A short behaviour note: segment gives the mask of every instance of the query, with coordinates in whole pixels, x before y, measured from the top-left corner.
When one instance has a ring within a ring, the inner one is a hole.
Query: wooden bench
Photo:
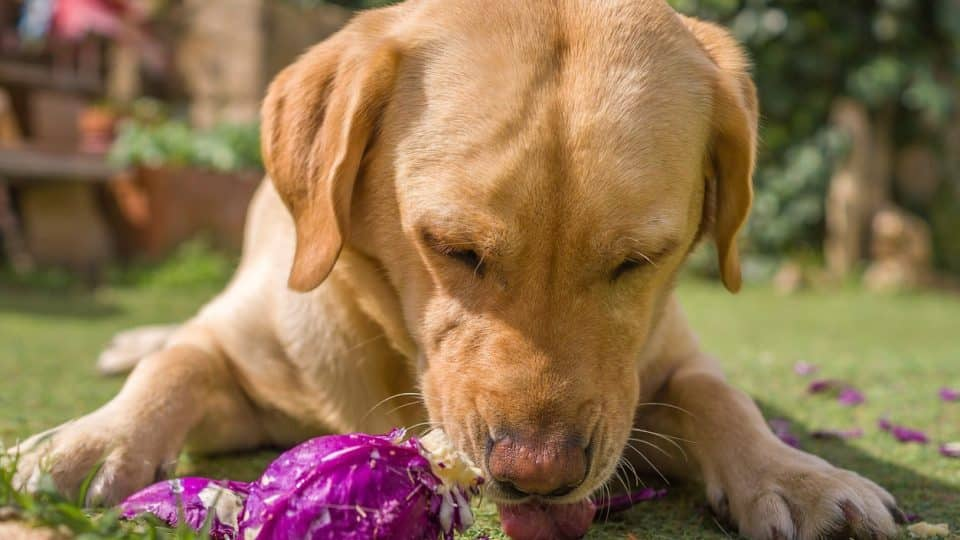
[[[16,148],[0,148],[0,228],[8,258],[17,270],[26,271],[36,263],[63,266],[82,271],[96,271],[115,254],[114,239],[102,209],[100,188],[122,172],[109,164],[103,156],[56,152],[25,146]],[[22,224],[13,207],[12,192],[16,192]]]

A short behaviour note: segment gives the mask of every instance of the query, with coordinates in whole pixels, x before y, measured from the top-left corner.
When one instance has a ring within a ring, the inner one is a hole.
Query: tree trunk
[[[191,97],[191,120],[197,127],[209,127],[219,122],[251,122],[258,118],[260,100],[264,85],[263,76],[264,71],[263,10],[262,0],[184,0],[187,28],[178,48],[178,63]]]
[[[848,136],[850,147],[846,160],[838,166],[831,179],[826,202],[826,225],[825,254],[828,270],[836,277],[842,278],[857,268],[866,255],[870,240],[870,229],[874,215],[890,201],[890,183],[892,164],[892,153],[891,130],[893,119],[893,110],[884,110],[879,114],[876,122],[872,122],[868,111],[862,104],[847,98],[840,98],[835,101],[831,115],[831,124]]]

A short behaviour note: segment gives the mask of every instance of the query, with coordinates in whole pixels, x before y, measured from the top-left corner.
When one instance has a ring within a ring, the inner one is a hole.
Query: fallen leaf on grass
[[[888,418],[881,418],[878,422],[878,427],[883,430],[888,432],[896,438],[900,443],[910,443],[927,444],[929,440],[928,436],[923,431],[912,429],[904,426],[892,424]]]
[[[811,382],[807,389],[808,393],[813,394],[831,394],[836,395],[839,402],[843,405],[850,406],[854,406],[862,404],[865,400],[864,394],[852,385],[843,381],[834,379],[820,379]]]
[[[842,404],[848,406],[855,406],[861,404],[865,401],[864,395],[858,390],[852,387],[846,387],[839,392],[838,401]]]
[[[960,442],[951,442],[942,444],[939,449],[941,455],[950,458],[960,458]]]
[[[796,448],[800,448],[799,440],[791,431],[791,424],[788,420],[779,418],[769,419],[768,424],[773,432],[781,441],[790,446]]]
[[[815,373],[820,369],[815,365],[807,362],[799,361],[794,366],[794,372],[798,375],[804,376],[808,376]]]

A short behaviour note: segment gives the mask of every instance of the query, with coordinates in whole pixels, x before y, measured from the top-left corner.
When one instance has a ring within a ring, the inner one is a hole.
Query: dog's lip
[[[484,497],[498,506],[505,505],[540,504],[545,505],[564,505],[578,503],[591,497],[585,494],[579,489],[570,494],[559,497],[521,494],[507,490],[497,486],[496,482],[491,482],[487,480],[484,486]],[[489,473],[483,472],[486,476]]]

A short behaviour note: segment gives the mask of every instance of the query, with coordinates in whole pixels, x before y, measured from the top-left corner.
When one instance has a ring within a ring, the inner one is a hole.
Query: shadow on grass
[[[820,426],[806,426],[797,422],[785,411],[759,402],[766,418],[782,418],[791,421],[793,433],[799,437],[803,450],[821,457],[838,467],[853,471],[872,480],[892,493],[905,513],[932,523],[949,523],[953,531],[960,526],[960,488],[938,479],[917,472],[897,463],[881,460],[842,440],[817,440],[809,434]],[[587,537],[593,539],[625,538],[629,532],[638,538],[673,539],[705,539],[737,537],[735,530],[717,520],[708,509],[702,487],[694,482],[673,482],[665,499],[640,504],[623,514],[600,522]],[[931,459],[947,460],[938,454],[935,444],[925,448]],[[655,477],[645,477],[646,484],[658,487],[663,482]],[[863,426],[867,432],[878,428],[872,426]],[[904,529],[901,538],[910,538]],[[945,469],[951,464],[945,461]]]
[[[35,286],[0,282],[0,313],[16,313],[50,317],[88,318],[102,318],[119,314],[123,311],[115,304],[99,298],[94,292],[71,289],[52,288],[48,289]]]
[[[793,431],[800,439],[803,450],[819,456],[836,466],[853,471],[872,480],[886,489],[896,498],[901,508],[909,515],[917,515],[923,520],[931,522],[949,522],[952,529],[960,525],[960,488],[933,477],[925,475],[897,463],[881,460],[842,440],[822,440],[811,437],[809,433],[820,426],[807,426],[796,422],[782,410],[760,403],[766,418],[783,418],[791,421]],[[930,460],[943,460],[945,470],[950,470],[952,462],[938,453],[936,442],[923,447]],[[875,425],[864,425],[864,431],[868,433],[880,429]]]

